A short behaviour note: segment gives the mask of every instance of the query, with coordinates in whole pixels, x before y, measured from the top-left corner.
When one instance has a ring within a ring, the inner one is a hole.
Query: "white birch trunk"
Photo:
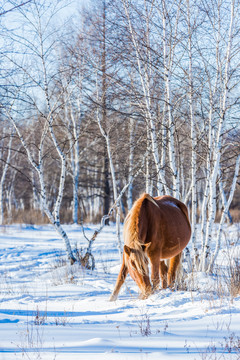
[[[208,143],[207,162],[205,172],[206,183],[205,188],[202,205],[201,220],[201,231],[202,253],[201,260],[199,266],[201,269],[207,267],[204,265],[206,254],[208,253],[209,247],[206,243],[207,235],[206,237],[207,229],[207,222],[209,219],[209,208],[210,194],[209,196],[210,189],[210,185],[212,177],[212,165],[215,149],[214,147],[215,145],[214,141],[215,135],[213,120],[214,98],[218,88],[218,81],[221,74],[221,68],[219,65],[219,55],[220,33],[220,17],[219,6],[218,8],[218,24],[219,24],[217,37],[216,48],[216,78],[213,90],[211,88],[211,79],[208,79],[209,83],[210,107],[209,111],[208,126],[209,129],[208,134]]]
[[[222,180],[220,179],[218,185],[219,183],[219,188],[221,195],[223,207],[226,208],[227,204],[227,199],[225,191],[223,185]],[[233,220],[229,210],[228,211],[227,215],[229,223],[232,224],[233,224]],[[221,176],[219,173],[219,175],[219,179]]]
[[[109,162],[112,181],[113,189],[114,202],[117,201],[116,206],[115,208],[116,218],[116,227],[117,243],[120,259],[122,259],[122,247],[120,235],[120,199],[118,202],[117,199],[118,199],[117,190],[117,184],[116,179],[115,170],[113,162],[110,144],[109,134],[103,129],[99,113],[99,109],[97,105],[97,122],[101,133],[104,139],[105,139],[107,150]],[[96,79],[97,99],[97,103],[99,103],[98,87],[98,83],[97,74],[96,75]]]
[[[129,138],[130,144],[129,163],[129,170],[128,181],[130,185],[129,184],[127,195],[127,203],[128,211],[132,208],[133,202],[133,172],[132,174],[133,169],[134,151],[134,132],[135,130],[134,125],[134,121],[131,117],[130,119],[129,128]]]
[[[8,113],[9,118],[11,121],[22,144],[27,154],[28,160],[38,175],[40,184],[42,205],[44,211],[50,222],[55,228],[58,233],[64,242],[66,250],[66,252],[71,264],[73,264],[76,260],[73,255],[71,247],[70,242],[66,233],[62,227],[59,220],[59,215],[57,218],[52,214],[47,205],[46,189],[44,180],[44,176],[42,166],[42,156],[43,140],[46,134],[46,130],[48,121],[46,120],[45,128],[42,137],[40,144],[39,153],[39,164],[34,160],[28,147],[15,121],[12,116]],[[55,207],[55,214],[58,215],[57,212],[60,209]],[[60,203],[57,204],[60,206]]]
[[[207,228],[205,238],[205,242],[203,251],[202,264],[202,271],[206,271],[209,267],[210,255],[210,246],[212,235],[212,229],[215,218],[216,212],[216,186],[217,178],[219,170],[221,154],[222,142],[222,131],[224,123],[227,106],[227,98],[229,90],[229,72],[231,56],[232,40],[233,23],[234,15],[234,0],[232,0],[231,5],[231,15],[227,45],[225,62],[225,66],[222,99],[221,98],[220,109],[221,109],[218,127],[214,144],[213,163],[211,175],[211,179],[209,189],[209,202],[208,215]]]
[[[35,210],[39,210],[40,206],[38,192],[37,194],[36,182],[35,178],[34,169],[31,174],[32,180],[33,196],[33,209]]]
[[[48,129],[51,136],[51,138],[59,156],[61,161],[61,168],[59,184],[57,197],[56,200],[53,212],[54,217],[54,221],[60,225],[60,208],[62,201],[65,182],[66,174],[66,158],[59,145],[56,139],[56,137],[53,130],[53,119],[47,88],[45,90],[46,101],[48,106],[49,115],[48,124]],[[43,161],[40,161],[40,165],[41,163]],[[43,180],[43,175],[42,177],[42,182]],[[41,174],[42,176],[42,171]]]
[[[167,126],[166,122],[167,104],[166,97],[165,95],[163,110],[163,114],[161,126],[161,134],[162,142],[161,155],[160,164],[162,171],[163,178],[165,179],[165,174],[166,158],[167,140]],[[166,188],[164,185],[164,190],[166,194]]]
[[[42,27],[42,21],[43,11],[37,2],[33,2],[35,11],[31,19],[26,14],[25,18],[31,27],[33,43],[23,36],[19,38],[23,44],[26,57],[32,53],[41,63],[41,67],[42,73],[37,73],[35,78],[28,69],[14,63],[21,70],[25,80],[28,84],[28,88],[30,88],[30,81],[34,86],[38,86],[38,90],[42,91],[45,98],[45,103],[48,114],[44,126],[39,145],[38,156],[38,161],[34,156],[21,133],[18,125],[8,110],[7,112],[9,119],[12,123],[23,146],[26,152],[27,157],[30,164],[36,172],[40,184],[42,205],[45,213],[63,240],[66,247],[67,255],[72,264],[75,261],[67,235],[60,224],[59,215],[63,194],[66,171],[66,163],[65,156],[60,147],[56,139],[53,128],[53,115],[52,111],[62,95],[61,93],[51,109],[50,102],[49,82],[53,84],[55,73],[47,74],[51,67],[53,71],[53,54],[51,54],[51,49],[56,43],[51,44],[50,37],[54,33],[47,31],[54,13],[51,10],[48,19],[44,19],[44,24]],[[57,197],[53,212],[51,212],[48,206],[48,200],[46,196],[46,188],[44,179],[43,160],[43,148],[46,139],[51,140],[56,149],[61,165],[61,173],[60,177]],[[40,70],[37,62],[35,67]],[[33,97],[37,94],[32,90]],[[43,107],[41,95],[41,107]],[[39,110],[38,114],[42,114]],[[16,94],[16,99],[19,97]]]
[[[40,43],[40,54],[44,79],[44,92],[48,113],[48,120],[47,118],[48,123],[46,127],[50,133],[52,141],[59,156],[61,163],[61,169],[57,197],[53,211],[55,229],[59,228],[58,234],[59,233],[63,239],[66,245],[66,249],[69,256],[72,262],[74,259],[71,249],[69,240],[65,231],[61,228],[60,221],[60,208],[62,201],[66,175],[66,158],[57,141],[55,134],[53,130],[53,123],[54,121],[53,114],[50,103],[50,99],[49,92],[47,74],[47,69],[45,61],[45,55],[43,39],[40,18],[39,21],[39,34],[38,32]],[[42,189],[46,189],[45,188],[43,176],[42,170],[40,174],[42,185]],[[40,159],[39,166],[42,162]],[[44,196],[46,198],[45,193]],[[42,143],[43,146],[43,140]]]
[[[151,178],[150,163],[151,155],[150,157],[151,151],[151,139],[150,130],[147,123],[147,147],[145,161],[145,192],[152,195],[152,183]]]
[[[81,96],[82,92],[82,83],[83,79],[81,75],[79,75],[80,94],[77,99],[77,111],[75,117],[73,111],[73,106],[69,95],[70,107],[70,115],[73,129],[74,145],[73,150],[74,148],[73,169],[73,221],[76,225],[78,221],[78,206],[79,208],[78,192],[79,178],[80,172],[79,145],[79,140],[81,121],[81,106],[82,100]]]
[[[164,72],[165,94],[165,98],[167,103],[168,117],[168,151],[170,167],[172,172],[172,195],[179,199],[180,195],[180,179],[177,166],[176,156],[175,137],[174,139],[175,131],[175,123],[172,112],[171,86],[172,63],[174,55],[174,46],[172,43],[172,49],[167,43],[167,21],[166,23],[167,14],[166,1],[164,0],[162,2],[163,10],[162,14],[163,36],[163,54]],[[178,10],[175,22],[175,29],[174,40],[176,41],[177,32],[178,26],[179,14],[180,7]]]
[[[131,36],[132,41],[135,51],[138,69],[143,92],[143,93],[147,123],[147,126],[149,126],[151,139],[152,151],[156,169],[157,173],[157,183],[158,195],[163,195],[163,185],[165,182],[162,173],[161,164],[158,147],[157,135],[155,121],[153,118],[151,111],[150,82],[149,74],[147,72],[148,70],[141,61],[140,50],[136,39],[134,33],[129,13],[129,4],[128,0],[122,0],[124,5],[125,13],[127,18],[129,31]]]
[[[78,210],[79,206],[78,193],[79,177],[80,173],[79,160],[80,162],[79,155],[79,128],[81,124],[80,119],[81,114],[81,110],[80,106],[81,102],[79,98],[77,100],[77,110],[75,115],[73,110],[73,106],[71,100],[70,101],[71,94],[68,93],[68,98],[65,98],[65,119],[68,124],[72,129],[72,133],[69,133],[70,152],[72,176],[73,196],[72,217],[73,223],[76,224],[78,223]]]
[[[187,11],[188,33],[188,43],[189,65],[189,73],[188,77],[189,85],[189,108],[190,112],[191,132],[191,217],[192,235],[191,239],[193,244],[194,258],[194,264],[196,268],[199,266],[199,256],[198,249],[196,243],[197,219],[197,193],[196,189],[197,183],[196,185],[197,179],[196,180],[197,166],[197,142],[195,124],[196,120],[194,115],[193,102],[193,81],[192,58],[192,32],[190,8],[189,0],[187,0]]]
[[[1,176],[0,185],[0,225],[3,225],[4,221],[4,198],[3,196],[4,184],[6,177],[6,176],[10,161],[11,153],[12,136],[11,134],[8,144],[8,148],[6,161],[4,165],[3,166],[3,171]]]
[[[105,139],[106,139],[107,149],[109,160],[110,170],[112,179],[113,189],[114,199],[114,203],[117,199],[118,197],[117,187],[116,176],[113,162],[110,145],[110,140],[108,134]],[[120,233],[120,201],[117,201],[116,208],[116,225],[117,241],[120,258],[122,258],[122,247]]]
[[[74,158],[73,185],[73,223],[77,224],[78,222],[78,209],[79,205],[78,196],[79,174],[80,174],[79,159],[79,138],[76,131],[76,124],[74,124],[74,142],[75,140],[74,147]]]
[[[215,250],[213,255],[211,258],[207,271],[210,272],[212,269],[220,249],[221,242],[223,230],[223,226],[227,216],[228,216],[228,213],[233,197],[236,186],[238,176],[239,172],[240,162],[240,155],[238,155],[238,157],[236,161],[235,170],[234,174],[230,191],[227,202],[224,204],[224,208],[222,213],[221,218],[219,225],[216,242]]]
[[[145,192],[149,194],[152,194],[151,191],[150,174],[149,165],[149,154],[148,150],[146,154],[145,165]]]

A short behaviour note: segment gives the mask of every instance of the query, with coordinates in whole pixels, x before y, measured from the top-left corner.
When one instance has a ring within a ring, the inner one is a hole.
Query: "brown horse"
[[[188,215],[187,207],[180,201],[170,196],[162,196],[153,198],[147,194],[143,194],[134,204],[125,221],[123,230],[124,242],[123,261],[110,301],[116,300],[121,287],[124,282],[128,272],[139,287],[142,294],[141,298],[146,298],[159,287],[160,279],[161,276],[162,288],[172,287],[175,279],[177,269],[181,259],[181,253],[188,243],[191,235],[191,227]],[[148,260],[150,260],[152,285],[149,276]],[[169,267],[163,261],[170,258]]]

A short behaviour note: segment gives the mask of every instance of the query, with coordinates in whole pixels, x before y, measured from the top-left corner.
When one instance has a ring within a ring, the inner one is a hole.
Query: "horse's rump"
[[[140,248],[141,244],[146,244],[151,242],[151,246],[149,248],[149,253],[160,252],[160,258],[163,259],[169,258],[176,255],[184,249],[190,239],[191,233],[191,229],[189,220],[187,207],[180,201],[170,196],[163,196],[152,198],[147,194],[143,194],[135,203],[128,217],[124,227],[124,243],[133,248]]]

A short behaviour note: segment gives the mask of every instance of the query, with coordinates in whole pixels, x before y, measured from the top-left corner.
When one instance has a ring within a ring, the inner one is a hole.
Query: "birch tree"
[[[110,167],[110,171],[112,180],[113,192],[114,204],[117,200],[115,212],[116,212],[116,230],[118,246],[118,249],[119,253],[121,259],[122,257],[122,250],[120,234],[120,200],[117,201],[118,197],[116,174],[112,156],[111,146],[110,139],[109,131],[107,131],[102,123],[102,120],[100,116],[99,110],[99,106],[98,105],[96,112],[97,122],[101,133],[106,143],[106,145],[108,156]],[[97,99],[97,103],[100,104],[101,102],[99,98],[98,87],[98,78],[96,78]]]
[[[165,180],[163,177],[163,172],[161,168],[161,164],[157,139],[156,120],[153,115],[154,114],[151,103],[152,71],[151,54],[150,50],[151,46],[150,41],[150,23],[149,23],[152,11],[153,11],[153,2],[148,6],[147,2],[144,2],[146,17],[145,31],[146,35],[146,50],[147,48],[146,56],[142,53],[141,48],[137,36],[137,31],[134,29],[130,11],[132,10],[132,4],[127,0],[122,0],[125,13],[126,17],[126,25],[129,31],[134,50],[140,81],[142,88],[144,103],[144,107],[147,125],[149,127],[149,131],[151,139],[152,152],[156,168],[157,176],[157,187],[158,195],[162,195],[165,182]]]
[[[7,146],[1,146],[1,153],[0,151],[1,156],[0,157],[3,163],[2,164],[2,169],[0,181],[0,225],[4,225],[4,185],[6,178],[7,171],[10,164],[11,152],[11,148],[12,144],[13,134],[10,134],[9,139],[7,143]],[[5,140],[5,136],[7,138],[5,130],[4,129],[3,134],[2,145],[4,145]],[[6,153],[5,160],[3,155],[3,153],[4,155],[4,149]]]
[[[212,242],[212,236],[213,226],[216,215],[217,185],[219,172],[221,165],[221,160],[224,153],[224,134],[226,130],[228,119],[228,114],[230,110],[235,103],[236,99],[231,98],[232,91],[236,85],[232,80],[232,76],[236,68],[236,56],[239,52],[239,45],[234,35],[238,31],[239,9],[239,4],[233,0],[230,5],[228,12],[220,0],[217,4],[211,3],[209,8],[206,9],[206,14],[210,17],[213,10],[218,16],[211,23],[215,40],[216,38],[215,47],[216,51],[215,66],[216,71],[213,78],[210,74],[210,64],[204,61],[209,87],[209,97],[208,140],[208,145],[206,175],[206,187],[202,211],[202,244],[203,252],[201,260],[201,267],[202,271],[209,270],[211,266],[210,262],[210,246]],[[235,177],[237,174],[233,177],[231,190],[229,195],[229,202],[231,199],[232,193],[235,189]],[[218,234],[217,244],[221,237]],[[236,165],[236,172],[238,168],[238,159]],[[230,203],[227,201],[226,207],[227,209]],[[216,254],[219,247],[218,244],[216,248]],[[222,219],[225,218],[225,214]]]
[[[72,217],[73,223],[78,224],[78,214],[79,202],[78,198],[80,169],[80,134],[81,128],[82,98],[83,76],[84,68],[81,59],[78,58],[75,74],[69,73],[69,69],[72,63],[66,65],[67,59],[63,57],[62,61],[65,63],[60,65],[60,72],[63,74],[59,88],[60,93],[62,93],[62,99],[64,109],[63,114],[59,114],[66,129],[67,135],[69,142],[69,157],[66,157],[66,161],[68,161],[70,172],[72,179],[73,198]]]
[[[197,101],[195,94],[194,80],[193,69],[193,57],[195,33],[200,21],[198,20],[200,16],[199,12],[192,2],[190,0],[186,0],[186,12],[187,36],[188,62],[188,93],[189,111],[191,134],[191,185],[189,188],[189,192],[186,196],[185,201],[186,202],[189,195],[191,194],[191,217],[192,235],[191,239],[193,244],[194,252],[194,261],[196,267],[199,263],[199,257],[198,248],[196,244],[197,220],[197,123],[196,125],[197,119],[195,114],[196,108],[193,103]]]
[[[239,173],[240,163],[240,156],[239,154],[236,160],[234,175],[233,175],[231,187],[229,192],[227,201],[224,204],[223,210],[222,212],[217,234],[216,238],[216,242],[214,251],[210,258],[207,270],[209,273],[212,269],[220,249],[223,231],[223,226],[225,221],[228,214],[229,208],[232,201]]]
[[[130,149],[129,154],[129,170],[128,181],[130,185],[129,184],[127,195],[127,204],[128,210],[129,212],[132,207],[133,203],[133,171],[134,151],[134,137],[135,139],[134,132],[135,131],[134,124],[134,120],[131,116],[129,123],[129,145]]]
[[[162,16],[163,38],[163,58],[164,72],[165,94],[165,100],[168,119],[168,139],[169,161],[172,174],[172,185],[173,189],[172,193],[174,197],[179,198],[180,196],[180,178],[178,169],[176,152],[175,139],[175,132],[176,127],[174,118],[173,113],[173,105],[171,85],[172,83],[172,69],[175,56],[175,52],[176,46],[178,42],[178,31],[180,12],[182,1],[176,2],[176,12],[174,18],[169,12],[168,6],[170,9],[172,8],[168,5],[168,1],[162,0],[162,9],[158,8],[158,12],[162,12]]]
[[[67,255],[72,264],[75,260],[71,247],[69,239],[60,222],[60,209],[62,201],[66,175],[66,157],[55,132],[54,127],[56,120],[56,109],[59,102],[53,98],[54,90],[54,81],[56,77],[56,68],[53,61],[54,55],[54,51],[57,45],[56,35],[56,31],[50,32],[51,21],[61,8],[62,3],[54,4],[46,8],[44,3],[33,1],[30,8],[26,11],[19,9],[19,15],[24,21],[25,30],[23,34],[17,30],[11,33],[11,40],[22,53],[22,56],[16,57],[14,53],[6,56],[7,58],[17,70],[22,78],[14,80],[18,82],[18,90],[17,95],[10,108],[6,107],[5,112],[6,117],[12,124],[17,134],[26,153],[28,160],[38,177],[40,188],[41,200],[43,209],[49,220],[53,225],[65,244]],[[20,123],[22,113],[20,109],[25,100],[41,116],[43,121],[37,152],[37,157],[33,154],[31,143],[26,141],[21,131]],[[55,203],[53,209],[49,208],[45,179],[44,168],[45,148],[46,144],[49,139],[53,147],[58,158],[59,167],[58,189]],[[35,68],[29,66],[33,59],[36,61]],[[40,96],[41,101],[37,102],[35,97],[36,95]],[[19,81],[23,81],[20,87]],[[45,109],[41,110],[44,104]]]

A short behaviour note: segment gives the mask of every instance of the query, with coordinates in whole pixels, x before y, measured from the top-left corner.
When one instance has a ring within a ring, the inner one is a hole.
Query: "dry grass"
[[[11,224],[21,224],[40,225],[49,224],[49,221],[45,214],[42,211],[33,209],[16,209],[14,207],[10,215],[5,212],[4,217],[4,225]],[[63,208],[60,212],[60,219],[63,224],[73,224],[72,215],[72,209],[68,208],[68,209]],[[83,216],[83,222],[86,223],[98,224],[101,223],[102,214],[98,213],[94,217],[88,216]],[[79,218],[79,224],[80,222],[80,216]]]
[[[236,209],[230,210],[230,212],[234,223],[240,223],[240,209],[234,208]]]
[[[13,209],[12,213],[10,217],[6,215],[5,218],[5,223],[10,224],[14,223],[21,224],[28,224],[35,225],[48,224],[49,222],[46,216],[39,210],[29,209],[30,210],[18,209]]]

